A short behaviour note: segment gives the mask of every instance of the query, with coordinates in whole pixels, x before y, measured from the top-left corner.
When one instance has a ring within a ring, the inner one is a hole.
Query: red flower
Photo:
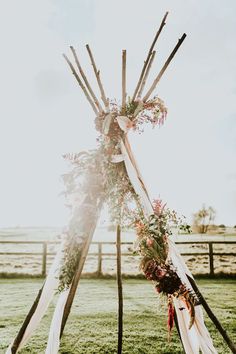
[[[163,278],[166,274],[168,272],[164,269],[162,269],[158,270],[158,274],[157,272],[159,278]]]
[[[161,288],[157,285],[155,288],[158,293],[162,292],[161,291]]]
[[[169,299],[168,304],[168,319],[167,323],[169,335],[169,340],[170,338],[171,332],[174,325],[174,318],[175,310],[171,299]]]

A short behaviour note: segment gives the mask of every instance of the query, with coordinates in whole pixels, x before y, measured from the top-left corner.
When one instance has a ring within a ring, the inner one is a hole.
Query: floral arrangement
[[[110,112],[96,117],[95,122],[96,128],[100,134],[98,138],[98,149],[82,154],[65,156],[73,163],[73,171],[65,177],[68,187],[68,195],[74,195],[78,187],[78,180],[84,180],[79,186],[81,194],[98,196],[108,203],[112,221],[123,226],[131,226],[136,229],[137,239],[135,250],[141,257],[140,267],[146,278],[153,282],[157,293],[167,296],[168,304],[168,326],[170,332],[174,323],[174,314],[173,297],[181,298],[189,311],[191,319],[189,327],[194,323],[194,307],[197,302],[197,298],[182,282],[168,256],[168,238],[172,233],[172,228],[177,227],[182,230],[190,232],[190,227],[160,200],[155,200],[153,204],[153,214],[148,217],[144,215],[142,207],[128,176],[124,162],[112,163],[113,156],[119,156],[121,153],[119,140],[124,138],[125,133],[120,127],[116,118],[120,116],[126,116],[128,128],[142,133],[144,123],[150,123],[154,126],[163,124],[166,118],[167,110],[161,98],[155,98],[146,102],[138,101],[133,102],[129,100],[123,109],[114,101],[110,102]],[[80,235],[79,241],[73,233],[67,232],[66,237],[63,263],[61,269],[59,291],[69,287],[73,278],[81,253],[83,245],[81,241],[86,235]],[[92,183],[88,176],[94,176],[95,183]]]
[[[167,115],[167,109],[164,104],[163,100],[158,97],[154,97],[154,98],[146,102],[141,101],[133,101],[129,98],[128,102],[123,110],[116,101],[117,100],[110,101],[110,109],[111,123],[110,128],[107,134],[110,137],[116,138],[124,133],[121,131],[115,118],[120,115],[128,117],[131,122],[130,128],[141,133],[144,130],[142,126],[146,123],[150,123],[154,127],[157,125],[163,125]],[[104,134],[104,130],[103,130],[105,118],[107,117],[107,113],[96,117],[95,120],[95,124],[96,128],[100,133]]]
[[[73,204],[78,204],[82,195],[96,197],[105,201],[108,203],[112,221],[124,225],[125,221],[129,224],[130,220],[129,211],[133,200],[137,201],[137,196],[128,177],[124,163],[112,163],[112,156],[121,154],[119,140],[125,134],[120,128],[116,119],[117,116],[124,114],[128,117],[133,129],[140,131],[140,126],[145,122],[150,122],[154,125],[163,123],[167,111],[162,100],[158,98],[154,98],[146,103],[134,102],[129,101],[123,111],[115,101],[110,102],[110,113],[99,115],[95,120],[96,129],[101,133],[97,139],[98,143],[98,149],[76,154],[70,154],[64,155],[64,158],[70,161],[72,165],[71,172],[63,176],[66,189],[65,195],[69,201],[69,207],[73,208]],[[60,270],[59,281],[59,292],[70,286],[80,258],[86,236],[85,232],[77,233],[72,225],[64,234],[64,255]],[[95,201],[86,197],[86,208],[90,204],[90,212]],[[72,217],[72,224],[74,221]]]
[[[146,278],[152,281],[158,294],[166,295],[168,299],[168,326],[170,333],[174,323],[174,317],[173,297],[179,298],[183,300],[190,314],[190,319],[189,329],[194,322],[194,316],[195,314],[194,307],[198,301],[195,295],[183,284],[169,258],[168,257],[168,237],[172,234],[171,230],[173,226],[190,233],[190,226],[180,218],[177,215],[175,211],[167,208],[165,204],[163,205],[162,200],[155,200],[153,204],[153,214],[146,218],[142,212],[138,212],[134,221],[137,235],[136,250],[141,257],[140,267]]]

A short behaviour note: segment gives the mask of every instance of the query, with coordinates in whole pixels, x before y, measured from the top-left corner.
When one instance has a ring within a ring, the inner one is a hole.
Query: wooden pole
[[[224,329],[219,321],[209,306],[207,302],[201,293],[198,287],[193,278],[186,274],[189,281],[194,291],[199,299],[201,304],[205,310],[209,317],[216,327],[219,332],[222,336],[230,349],[232,352],[232,353],[236,354],[236,347],[235,345],[229,337],[225,329]]]
[[[155,57],[156,51],[153,51],[147,67],[147,69],[144,76],[138,93],[137,98],[140,99],[142,95],[143,90],[145,86],[149,73],[154,59]]]
[[[135,101],[136,96],[138,92],[140,86],[142,82],[146,69],[150,59],[155,45],[164,26],[165,26],[166,22],[165,22],[168,15],[168,12],[166,12],[166,14],[164,16],[160,26],[157,32],[150,48],[146,59],[144,62],[144,63],[140,76],[136,87],[132,98],[132,101]]]
[[[143,103],[144,101],[145,103],[155,89],[157,84],[160,80],[167,68],[174,56],[186,37],[186,36],[185,32],[180,39],[179,38],[178,42],[173,50],[166,61],[161,70],[155,79],[152,85],[146,94],[143,99]]]
[[[121,232],[120,225],[117,225],[116,243],[117,253],[117,275],[118,295],[118,346],[117,353],[120,354],[122,353],[122,349],[123,329],[123,292],[122,285],[121,264]]]
[[[76,71],[73,65],[65,54],[63,54],[63,58],[64,57],[72,72],[76,79],[83,91],[93,110],[97,117],[99,115],[99,111],[97,109],[88,92],[86,88],[82,82],[82,81]]]
[[[25,319],[15,339],[11,348],[11,353],[13,354],[17,353],[17,351],[21,342],[27,327],[31,319],[34,314],[40,299],[43,289],[44,285],[43,285],[41,289],[40,289],[36,298]]]
[[[102,275],[102,244],[100,241],[98,244],[98,266],[97,273],[99,277]]]
[[[89,249],[92,239],[97,223],[97,222],[99,215],[103,202],[104,201],[100,201],[98,208],[97,216],[96,221],[91,226],[90,231],[86,240],[83,246],[83,247],[79,263],[78,264],[74,277],[72,281],[70,289],[65,306],[63,314],[62,322],[61,326],[60,339],[62,335],[71,309],[74,298],[76,292],[83,268]]]
[[[126,113],[125,112],[126,102],[126,50],[123,50],[122,53],[122,114]]]
[[[214,260],[213,247],[213,243],[211,242],[210,241],[208,245],[209,247],[209,266],[210,276],[214,276]]]
[[[105,93],[101,80],[100,75],[100,71],[97,69],[95,61],[91,50],[88,44],[87,43],[86,48],[87,50],[90,58],[97,81],[101,94],[101,98],[106,108],[107,112],[109,111],[109,102],[107,98],[106,97]]]
[[[42,264],[42,276],[44,277],[46,276],[47,266],[47,242],[43,242],[43,249]]]
[[[85,74],[80,63],[77,55],[75,50],[73,46],[70,46],[70,48],[74,57],[76,64],[83,79],[86,86],[94,101],[100,113],[104,112],[103,111],[103,109],[100,104],[96,96],[91,87]]]

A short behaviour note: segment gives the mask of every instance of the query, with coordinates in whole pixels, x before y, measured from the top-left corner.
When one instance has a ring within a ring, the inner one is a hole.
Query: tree
[[[199,233],[206,233],[208,230],[210,225],[212,225],[215,218],[216,212],[214,208],[210,206],[207,209],[204,204],[202,208],[196,213],[193,216],[193,224],[196,229]]]
[[[223,224],[221,224],[217,227],[221,228],[225,228],[227,227]]]

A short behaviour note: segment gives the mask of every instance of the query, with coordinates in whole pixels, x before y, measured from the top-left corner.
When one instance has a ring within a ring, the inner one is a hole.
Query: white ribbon
[[[116,119],[121,130],[125,132],[126,134],[129,131],[131,126],[132,126],[132,122],[128,117],[124,116],[117,116]]]
[[[63,258],[63,245],[62,245],[55,258],[46,279],[39,301],[35,311],[29,322],[19,346],[18,350],[20,350],[29,339],[34,331],[36,329],[45,313],[51,301],[53,296],[56,292],[58,288],[59,282],[59,272],[62,256]],[[11,350],[12,344],[7,348],[6,354],[11,354]]]
[[[186,354],[198,354],[200,349],[203,354],[217,354],[217,352],[213,345],[212,340],[204,323],[203,315],[200,306],[195,306],[195,320],[193,325],[189,331],[189,326],[190,316],[185,304],[179,299],[174,298],[174,302],[181,338]],[[131,151],[128,151],[127,146],[130,148],[127,136],[126,134],[126,146],[121,138],[120,144],[121,150],[128,175],[137,195],[139,195],[141,201],[146,215],[150,215],[153,214],[153,208],[149,197],[139,171],[135,160]],[[192,289],[191,285],[186,275],[186,274],[193,278],[191,273],[178,251],[175,244],[170,239],[168,240],[169,246],[169,256],[182,282],[186,285],[188,289]],[[127,134],[132,125],[128,117],[120,116],[116,118],[121,129]],[[179,309],[184,308],[184,311]]]
[[[129,176],[131,182],[136,193],[140,198],[140,201],[143,207],[144,211],[147,216],[151,214],[153,214],[153,209],[149,199],[146,193],[143,188],[142,184],[139,178],[138,177],[137,172],[133,165],[131,161],[128,153],[124,144],[122,140],[121,139],[120,144],[120,145],[122,153],[128,176]]]
[[[51,324],[50,329],[47,346],[45,353],[46,354],[57,354],[59,349],[60,343],[60,336],[61,326],[64,310],[69,293],[70,289],[70,288],[65,290],[60,294],[56,307],[54,311],[53,318]]]
[[[181,337],[183,342],[183,346],[187,348],[189,342],[187,337],[191,336],[192,340],[191,340],[193,352],[194,354],[195,343],[196,339],[198,341],[198,345],[201,350],[203,354],[217,354],[217,352],[213,345],[213,343],[208,331],[205,325],[203,316],[202,309],[199,305],[195,307],[195,320],[191,330],[188,329],[189,315],[183,322],[183,311],[178,310],[184,306],[176,301],[175,306],[177,316],[180,329]],[[192,274],[183,260],[182,256],[180,255],[174,242],[168,239],[169,252],[169,256],[175,268],[177,273],[181,280],[183,284],[185,284],[188,289],[192,289],[192,287],[186,275],[186,274],[192,278],[193,278]],[[190,335],[195,332],[194,336]],[[198,351],[195,353],[199,353],[199,349]],[[188,353],[188,351],[185,352]]]
[[[112,163],[119,163],[125,160],[124,159],[124,158],[122,154],[118,154],[120,155],[112,155],[111,160]]]
[[[112,114],[110,113],[108,113],[105,118],[103,124],[103,128],[102,128],[104,136],[105,135],[107,135],[109,131],[110,126],[112,119]]]

